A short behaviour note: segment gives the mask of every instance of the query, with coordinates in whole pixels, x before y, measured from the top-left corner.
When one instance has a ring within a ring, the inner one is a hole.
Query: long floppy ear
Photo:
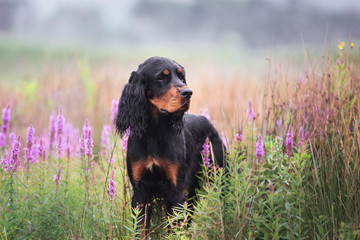
[[[115,124],[116,122],[116,129],[122,136],[126,130],[130,127],[131,132],[139,136],[143,134],[147,127],[148,121],[148,105],[145,93],[146,84],[146,80],[139,74],[135,71],[133,71],[130,78],[128,83],[125,86],[123,90],[122,95],[119,101],[117,114]]]

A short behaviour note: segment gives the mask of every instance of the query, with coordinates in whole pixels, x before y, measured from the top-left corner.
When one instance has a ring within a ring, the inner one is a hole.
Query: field
[[[282,58],[268,57],[265,64],[257,66],[265,74],[248,75],[239,69],[248,67],[245,60],[235,54],[227,55],[227,62],[216,61],[217,55],[205,56],[200,59],[190,55],[176,59],[177,52],[166,52],[186,68],[189,85],[194,92],[190,112],[208,116],[219,131],[227,148],[226,167],[219,169],[213,166],[205,167],[199,177],[203,183],[194,212],[186,211],[187,205],[177,210],[174,216],[165,216],[160,205],[154,210],[150,232],[151,239],[360,239],[360,100],[357,96],[360,90],[360,68],[359,43],[336,43],[320,51],[310,51]],[[127,138],[116,135],[112,122],[114,101],[118,100],[131,72],[144,60],[143,55],[131,55],[129,51],[117,54],[97,52],[88,55],[83,52],[14,45],[1,41],[0,53],[0,107],[3,111],[0,138],[0,239],[135,239],[139,236],[136,224],[143,218],[130,208],[131,186],[127,176],[125,162]]]

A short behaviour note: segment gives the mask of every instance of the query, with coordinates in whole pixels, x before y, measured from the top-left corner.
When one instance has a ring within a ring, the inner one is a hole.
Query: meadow
[[[360,43],[337,43],[315,53],[304,49],[299,65],[293,66],[294,56],[281,60],[270,57],[266,60],[268,65],[261,81],[218,62],[197,63],[195,58],[187,68],[187,81],[194,92],[190,112],[206,115],[220,132],[227,151],[224,169],[206,165],[199,175],[203,187],[198,190],[199,199],[193,212],[188,211],[187,203],[176,211],[174,216],[164,216],[161,206],[155,208],[151,222],[150,239],[360,239],[360,101],[357,95],[360,90]],[[127,177],[125,160],[127,137],[120,138],[115,132],[112,122],[123,86],[141,61],[137,56],[123,55],[120,60],[109,60],[100,54],[95,57],[84,57],[82,53],[70,54],[44,52],[7,46],[0,48],[1,75],[0,102],[2,113],[0,140],[0,239],[136,239],[139,235],[136,225],[142,218],[137,209],[131,210],[131,186]]]

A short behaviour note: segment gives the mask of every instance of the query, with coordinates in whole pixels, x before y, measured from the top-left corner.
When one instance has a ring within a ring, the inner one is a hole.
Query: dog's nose
[[[189,88],[185,88],[181,90],[180,91],[180,95],[184,98],[191,98],[191,97],[193,93],[191,89]]]

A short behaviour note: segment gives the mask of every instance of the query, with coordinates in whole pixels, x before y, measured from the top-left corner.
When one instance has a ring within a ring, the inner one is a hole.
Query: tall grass
[[[198,200],[192,212],[186,201],[183,207],[176,210],[173,216],[165,216],[162,206],[156,200],[149,233],[153,239],[360,239],[360,181],[359,158],[360,120],[358,92],[360,88],[360,60],[358,46],[352,47],[346,45],[328,53],[319,59],[306,58],[300,74],[293,74],[290,69],[281,69],[270,60],[269,74],[264,86],[243,85],[235,80],[220,84],[213,80],[211,84],[195,83],[192,87],[199,98],[194,97],[192,112],[198,112],[203,105],[209,104],[210,114],[216,125],[223,133],[227,145],[226,167],[220,169],[214,166],[204,167],[199,176],[203,186],[198,191]],[[47,157],[44,162],[39,156],[37,163],[26,162],[21,148],[21,167],[16,172],[0,170],[0,235],[2,239],[135,239],[140,235],[137,225],[142,219],[138,209],[131,209],[131,187],[128,180],[125,161],[126,148],[111,127],[108,146],[100,145],[100,134],[103,125],[109,125],[111,96],[119,97],[121,87],[124,83],[115,83],[118,78],[107,82],[95,75],[86,58],[76,62],[76,70],[65,75],[52,73],[39,79],[29,80],[11,94],[2,89],[1,106],[5,107],[9,101],[12,109],[11,131],[21,134],[24,148],[26,137],[26,129],[31,123],[35,126],[37,139],[46,142]],[[70,152],[58,158],[56,148],[49,149],[49,118],[51,111],[59,106],[59,101],[63,107],[66,122],[73,125],[67,133]],[[85,117],[89,118],[93,126],[94,156],[86,154],[79,140],[86,138],[81,129]],[[108,189],[113,169],[116,191],[114,200],[109,196]],[[0,148],[0,157],[11,153],[12,144],[8,144]],[[259,157],[259,133],[264,137],[264,156]],[[54,177],[62,165],[60,184],[56,184]],[[248,116],[246,112],[250,113],[249,108],[253,108],[255,116]],[[214,102],[224,98],[220,106]],[[208,103],[204,103],[202,99],[208,99]]]

